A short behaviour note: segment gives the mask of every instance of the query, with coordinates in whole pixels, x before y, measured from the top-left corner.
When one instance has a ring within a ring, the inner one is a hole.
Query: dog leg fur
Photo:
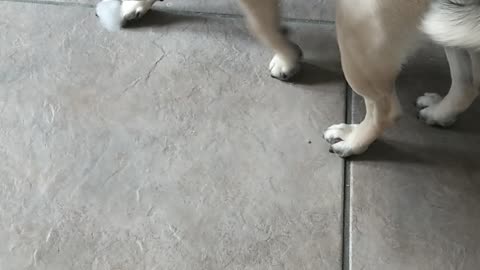
[[[353,90],[364,98],[366,107],[366,115],[363,121],[357,125],[340,124],[332,126],[325,131],[324,137],[331,145],[331,151],[342,157],[360,154],[367,150],[370,144],[383,134],[385,129],[393,125],[402,113],[395,89],[395,81],[402,64],[410,50],[415,37],[416,28],[421,17],[411,12],[408,7],[404,7],[405,21],[400,24],[394,23],[385,23],[392,17],[387,12],[398,12],[398,10],[388,10],[388,7],[382,6],[382,2],[375,0],[364,0],[361,6],[357,5],[355,0],[338,0],[337,5],[337,34],[341,55],[343,68],[346,78]],[[410,13],[412,19],[407,18]],[[413,18],[418,18],[416,23]]]

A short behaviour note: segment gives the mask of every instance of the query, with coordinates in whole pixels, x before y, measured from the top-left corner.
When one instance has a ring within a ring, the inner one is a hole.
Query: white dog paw
[[[418,97],[416,102],[416,106],[421,109],[435,105],[441,102],[443,98],[439,95],[435,93],[426,93],[422,96]]]
[[[288,61],[277,55],[276,54],[270,63],[269,68],[272,77],[283,81],[289,80],[292,77],[299,71],[299,66],[297,62],[298,61]]]
[[[121,0],[103,0],[97,4],[96,9],[96,15],[99,19],[100,23],[108,30],[113,32],[121,29],[123,21],[121,14]]]
[[[361,154],[367,150],[369,145],[364,145],[356,144],[354,138],[352,134],[358,125],[341,124],[337,124],[330,127],[325,131],[323,135],[325,140],[331,145],[329,152],[334,153],[343,158],[349,157],[349,156]]]
[[[153,2],[151,1],[145,1],[126,0],[122,1],[121,10],[121,14],[124,21],[127,21],[141,18],[143,16],[149,11],[153,4]]]
[[[355,154],[352,147],[346,142],[344,141],[340,141],[330,146],[329,152],[337,155],[342,158],[346,158]]]
[[[417,101],[417,107],[422,108],[418,113],[418,118],[422,121],[429,125],[433,126],[448,127],[452,126],[457,120],[457,115],[445,110],[439,105],[443,98],[439,95],[434,93],[426,93],[425,95],[418,98]]]
[[[347,140],[348,141],[341,141],[334,144],[330,146],[330,152],[336,154],[340,157],[342,158],[346,158],[351,156],[358,155],[363,153],[368,149],[369,145],[356,145],[353,143]]]
[[[276,54],[271,61],[269,65],[269,69],[272,77],[284,81],[286,81],[293,77],[296,73],[297,74],[300,68],[300,60],[302,56],[302,52],[300,48],[296,45],[294,45],[297,51],[297,55],[291,59],[288,59],[280,55]]]
[[[443,127],[446,128],[451,126],[456,122],[457,118],[457,116],[450,113],[446,113],[441,110],[438,105],[433,105],[429,107],[427,107],[419,111],[418,116],[419,119],[427,124],[427,125]]]
[[[323,136],[326,141],[330,144],[335,144],[341,141],[343,141],[347,139],[348,135],[350,135],[353,130],[357,125],[341,124],[336,124],[338,125],[333,125],[328,128],[327,129],[324,133]]]

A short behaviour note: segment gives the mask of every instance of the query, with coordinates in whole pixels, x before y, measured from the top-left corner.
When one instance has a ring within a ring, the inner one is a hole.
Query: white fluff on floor
[[[96,13],[103,27],[110,31],[117,31],[121,29],[123,22],[121,11],[121,4],[122,4],[120,0],[103,0],[97,4],[96,9]]]

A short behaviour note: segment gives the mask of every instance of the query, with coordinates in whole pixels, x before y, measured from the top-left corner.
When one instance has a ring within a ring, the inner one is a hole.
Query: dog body
[[[287,80],[291,77],[298,71],[301,54],[299,47],[289,41],[281,32],[278,0],[238,0],[245,14],[245,16],[252,32],[267,46],[274,50],[275,55],[270,63],[269,67],[272,77],[282,80]],[[130,20],[139,18],[145,14],[157,0],[122,0],[121,11],[123,20]]]
[[[363,121],[357,125],[338,124],[332,126],[325,131],[324,137],[331,145],[331,150],[343,157],[363,153],[383,132],[386,128],[392,125],[401,113],[399,102],[395,91],[395,81],[403,63],[414,47],[419,35],[422,31],[445,48],[451,71],[452,83],[449,93],[443,98],[436,94],[428,93],[418,98],[417,105],[420,109],[419,118],[431,125],[449,126],[454,123],[458,115],[466,110],[478,95],[480,87],[480,55],[477,51],[480,47],[480,0],[361,0],[337,0],[337,33],[342,60],[342,66],[346,77],[353,90],[365,99],[366,115]]]

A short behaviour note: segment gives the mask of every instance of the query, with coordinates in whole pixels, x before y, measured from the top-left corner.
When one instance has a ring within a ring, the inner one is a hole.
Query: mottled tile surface
[[[335,17],[335,0],[281,0],[281,3],[284,17],[299,19],[321,20],[328,21],[334,21]],[[165,10],[186,11],[228,14],[240,14],[240,9],[237,0],[165,0],[162,2],[157,2],[156,6],[161,9]],[[99,2],[101,0],[29,0],[35,2],[48,2],[73,3],[88,4],[93,5]]]
[[[140,25],[118,33],[108,33],[100,28],[91,8],[0,2],[2,13],[0,28],[0,160],[0,270],[38,269],[186,269],[341,269],[342,195],[342,161],[328,154],[327,145],[322,141],[321,130],[330,123],[342,121],[344,113],[344,82],[338,72],[338,54],[332,26],[292,24],[293,37],[304,49],[308,63],[295,85],[272,80],[265,68],[272,54],[249,36],[240,20],[177,16],[154,12]]]
[[[378,142],[371,146],[367,154],[354,159],[350,165],[351,185],[351,251],[352,269],[385,270],[397,270],[410,269],[427,270],[478,269],[480,262],[480,128],[478,118],[480,111],[480,104],[478,100],[453,128],[446,130],[426,126],[416,119],[416,111],[414,104],[416,97],[426,92],[438,92],[445,94],[449,87],[449,78],[448,67],[442,49],[428,47],[418,53],[406,68],[397,86],[404,110],[403,119]],[[364,115],[363,104],[358,97],[354,97],[354,120],[359,121]]]

